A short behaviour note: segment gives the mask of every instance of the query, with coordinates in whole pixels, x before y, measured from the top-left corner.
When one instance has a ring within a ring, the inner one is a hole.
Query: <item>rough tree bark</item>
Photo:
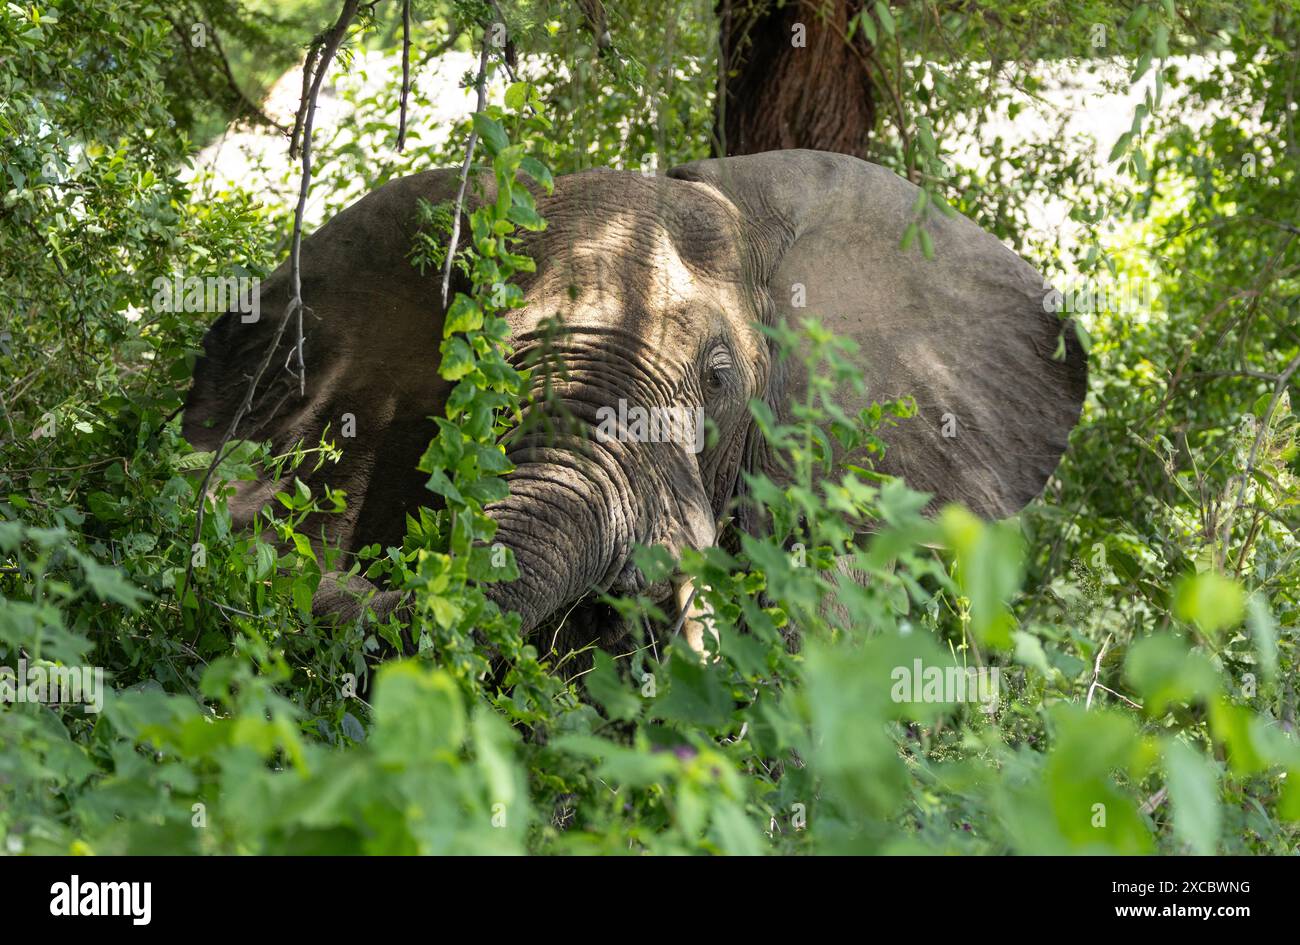
[[[720,56],[718,102],[715,117],[715,154],[756,153],[775,149],[804,148],[832,151],[865,157],[876,114],[867,67],[868,41],[859,29],[849,43],[845,40],[849,22],[862,8],[863,0],[788,0],[780,7],[777,0],[718,0]],[[803,24],[804,46],[795,46],[796,24]]]

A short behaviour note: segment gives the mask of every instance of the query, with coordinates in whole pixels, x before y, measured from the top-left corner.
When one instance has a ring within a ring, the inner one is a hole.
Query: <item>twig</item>
[[[889,79],[888,72],[884,68],[876,54],[874,47],[868,46],[865,57],[855,44],[849,41],[848,46],[858,59],[869,78],[874,84],[888,92],[894,107],[903,152],[906,156],[912,152],[911,136],[909,132],[906,112],[899,91]],[[876,69],[871,68],[867,61],[868,57]]]
[[[1271,418],[1282,396],[1286,391],[1289,380],[1300,366],[1300,355],[1297,355],[1277,377],[1273,394],[1263,416],[1259,421],[1259,428],[1254,439],[1247,460],[1246,468],[1242,471],[1240,484],[1234,504],[1225,516],[1221,527],[1222,545],[1225,555],[1228,541],[1230,540],[1233,520],[1243,505],[1248,484],[1255,470],[1255,464],[1261,444],[1269,429]],[[1223,563],[1219,561],[1220,569]]]
[[[302,140],[302,176],[294,220],[291,257],[292,294],[283,316],[256,372],[251,378],[243,399],[218,445],[200,486],[193,543],[201,541],[208,489],[213,476],[223,460],[226,446],[233,438],[241,421],[251,407],[256,391],[278,348],[290,319],[296,315],[298,338],[296,345],[300,394],[305,393],[305,366],[303,360],[303,336],[300,257],[305,206],[311,179],[311,136],[317,99],[326,72],[356,12],[359,0],[345,0],[338,19],[329,32],[314,42],[304,67],[304,100],[300,105],[294,136],[301,130]],[[193,575],[193,556],[191,556],[185,573],[184,588],[190,588]]]
[[[257,615],[241,609],[199,596],[199,599],[205,603],[209,603],[216,607],[223,612],[251,619],[260,620],[266,620],[266,617]]]
[[[16,431],[13,423],[12,416],[7,405],[3,394],[0,394],[0,413],[4,414],[5,419],[9,432],[11,442],[18,439]]]
[[[345,0],[337,21],[325,38],[315,65],[314,74],[302,128],[302,171],[298,203],[295,211],[291,260],[291,283],[293,296],[289,305],[296,305],[297,327],[297,362],[300,396],[305,395],[305,375],[303,321],[303,304],[301,294],[301,267],[300,263],[303,219],[312,174],[312,131],[319,93],[330,64],[345,36],[358,7],[359,0]]]
[[[1141,812],[1149,816],[1154,813],[1155,810],[1162,805],[1167,797],[1168,791],[1167,787],[1162,787],[1144,801],[1140,808]]]
[[[1111,641],[1111,635],[1108,634],[1097,654],[1094,664],[1094,670],[1090,686],[1089,687],[1086,700],[1085,710],[1090,709],[1095,690],[1100,686],[1099,679],[1100,667],[1107,649]]]
[[[400,101],[399,129],[397,141],[397,151],[404,151],[406,136],[408,100],[410,85],[410,51],[411,47],[410,30],[410,11],[411,0],[404,0],[402,14],[403,19],[402,82]]]
[[[459,238],[461,215],[463,208],[469,172],[477,142],[477,133],[472,126],[467,143],[465,158],[461,169],[458,193],[454,209],[451,235],[445,261],[441,291],[442,304],[445,311],[447,306],[452,266]],[[483,112],[486,105],[486,74],[488,57],[491,40],[491,30],[485,27],[476,82],[477,94],[476,114]]]
[[[239,108],[249,117],[286,134],[291,130],[273,119],[246,94],[239,85],[231,69],[228,58],[220,41],[219,35],[215,27],[209,26],[217,59],[227,83],[237,101]]]
[[[1233,378],[1250,378],[1260,380],[1264,380],[1275,383],[1277,379],[1277,374],[1246,368],[1247,369],[1230,370],[1200,371],[1186,374],[1184,379],[1189,380]]]
[[[1175,390],[1182,379],[1187,366],[1193,355],[1196,345],[1233,301],[1244,298],[1250,299],[1243,321],[1251,316],[1266,284],[1265,279],[1271,275],[1277,262],[1286,252],[1297,233],[1295,227],[1275,221],[1259,221],[1273,225],[1290,234],[1276,254],[1272,255],[1248,289],[1232,293],[1218,303],[1203,321],[1182,353],[1166,388],[1165,394],[1155,411],[1143,421],[1143,426],[1148,428],[1161,419],[1175,396]],[[1232,327],[1231,322],[1220,337],[1220,341]],[[1243,363],[1241,369],[1248,370]]]
[[[509,33],[507,21],[497,0],[488,0],[497,18],[496,23],[506,30],[504,47],[499,60],[513,83],[519,81],[515,72],[516,54],[514,42]]]
[[[448,51],[452,49],[460,37],[462,30],[453,25],[449,36],[439,45],[430,49],[423,57],[417,65],[417,70],[435,58],[439,58]]]
[[[1106,686],[1099,681],[1100,670],[1102,661],[1112,639],[1112,635],[1108,634],[1095,659],[1092,679],[1088,691],[1084,710],[1090,709],[1095,691],[1100,689],[1120,699],[1130,706],[1139,710],[1144,707],[1120,693]]]
[[[256,122],[288,134],[289,129],[277,122],[264,112],[242,89],[235,78],[215,27],[187,8],[185,12],[193,16],[194,25],[200,25],[212,39],[215,52],[213,56],[219,66],[229,92],[236,118],[247,117]],[[177,40],[177,44],[184,54],[185,61],[204,94],[213,99],[217,97],[200,68],[196,65],[190,41],[180,23],[168,14],[164,14]]]
[[[290,136],[289,149],[288,153],[291,160],[296,160],[298,156],[299,141],[301,137],[316,59],[319,54],[320,49],[317,41],[313,41],[309,48],[303,64],[302,85],[299,107],[295,114],[295,121]]]
[[[675,636],[680,632],[686,621],[692,604],[698,592],[698,587],[693,587],[686,600],[681,607],[678,618],[671,632],[671,636]]]
[[[1120,693],[1102,684],[1097,683],[1097,688],[1107,692],[1121,700],[1136,709],[1143,709],[1142,705],[1132,700]]]

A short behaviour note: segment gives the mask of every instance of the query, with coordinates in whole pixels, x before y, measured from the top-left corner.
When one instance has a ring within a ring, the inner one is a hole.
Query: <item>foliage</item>
[[[519,302],[516,230],[543,227],[531,194],[556,174],[589,164],[663,167],[708,153],[713,39],[706,11],[632,0],[607,7],[614,47],[604,52],[571,5],[502,4],[522,59],[505,103],[466,119],[446,150],[419,143],[377,162],[364,139],[319,147],[326,205],[417,167],[458,164],[470,122],[479,133],[483,189],[457,259],[471,287],[450,308],[441,371],[458,386],[421,466],[446,508],[414,517],[403,549],[371,549],[367,573],[410,591],[418,655],[369,674],[369,656],[405,643],[398,626],[322,625],[310,615],[311,594],[332,562],[299,531],[310,510],[339,508],[340,496],[308,494],[292,470],[337,455],[328,440],[275,458],[247,443],[222,464],[195,561],[196,474],[210,462],[180,438],[178,414],[201,333],[212,317],[154,310],[151,285],[175,271],[261,276],[283,252],[283,208],[185,183],[192,135],[239,110],[224,90],[176,80],[176,24],[159,5],[135,1],[92,11],[57,2],[0,8],[0,370],[0,666],[106,668],[103,712],[28,703],[0,706],[0,827],[7,852],[1020,852],[1295,852],[1300,811],[1300,750],[1296,738],[1297,601],[1295,364],[1296,220],[1295,79],[1300,12],[1293,3],[1179,10],[1169,3],[997,3],[951,9],[874,4],[856,24],[877,43],[882,110],[878,159],[928,185],[923,214],[946,200],[1054,271],[1100,280],[1149,280],[1160,291],[1138,312],[1104,305],[1086,313],[1093,379],[1083,422],[1046,497],[1011,523],[983,524],[958,508],[927,519],[923,497],[864,468],[813,485],[831,438],[867,445],[910,406],[887,403],[847,417],[825,394],[846,372],[843,346],[814,322],[772,329],[779,345],[810,347],[815,384],[789,427],[754,403],[755,418],[788,462],[789,485],[751,481],[773,533],[672,561],[650,548],[638,560],[649,576],[679,568],[696,579],[722,641],[704,662],[679,642],[640,646],[628,659],[545,652],[488,603],[476,581],[511,576],[482,511],[508,470],[497,436],[517,415],[523,380],[505,361],[503,314]],[[1056,138],[1013,152],[996,142],[967,162],[947,146],[984,116],[1013,105],[995,62],[1033,93],[1053,62],[1092,63],[1094,25],[1107,25],[1130,84],[1154,69],[1176,109],[1155,89],[1113,157],[1121,177],[1106,181],[1087,148]],[[263,43],[286,59],[337,11],[308,3],[261,30],[234,3],[174,9],[228,27],[235,71]],[[911,699],[895,672],[921,664],[999,671],[997,700]],[[283,472],[279,499],[248,533],[232,533],[224,486],[263,467]],[[1065,193],[1091,241],[1075,250],[1028,239],[1027,205],[1050,193]],[[453,23],[476,48],[487,4],[416,4],[417,25]],[[392,9],[359,21],[349,48],[401,44]],[[413,253],[436,271],[449,213],[432,207]],[[357,114],[383,138],[395,137],[393,90]],[[654,617],[644,601],[616,601],[620,614],[646,628]],[[1208,72],[1185,74],[1177,52],[1213,53]],[[188,565],[199,575],[188,596],[176,593]],[[861,520],[879,523],[868,539],[852,538]]]

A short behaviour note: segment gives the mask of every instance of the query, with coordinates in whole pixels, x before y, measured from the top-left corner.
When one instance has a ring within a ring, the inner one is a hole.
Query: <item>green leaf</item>
[[[373,716],[375,721],[369,740],[380,762],[400,770],[416,764],[448,763],[453,756],[446,754],[462,745],[466,735],[466,721],[464,707],[457,685],[445,671],[426,668],[414,661],[388,662],[377,673]]]
[[[531,231],[538,231],[544,228],[545,224],[541,217],[533,208],[519,204],[513,204],[507,214],[507,219],[519,226]]]
[[[933,136],[930,120],[923,117],[917,120],[916,124],[918,140],[924,152],[932,157],[937,154],[937,144]]]
[[[292,537],[296,552],[304,558],[313,562],[317,561],[315,553],[308,538],[301,533],[295,532]]]
[[[994,647],[1005,648],[1012,644],[1011,629],[1015,622],[1007,607],[1012,595],[1019,589],[1023,572],[1023,547],[1019,531],[1010,523],[986,524],[961,506],[945,507],[940,519],[946,542],[956,553],[958,582],[970,601],[971,627],[977,639]]]
[[[520,111],[527,104],[528,98],[528,91],[529,85],[525,82],[517,82],[511,84],[507,90],[504,99],[504,103],[507,108],[512,111]]]
[[[859,21],[865,34],[873,47],[878,44],[878,35],[875,23],[868,12],[864,10],[859,15]]]
[[[919,234],[922,253],[925,258],[931,260],[935,259],[935,251],[931,237],[928,231],[923,228],[919,228]]]
[[[457,293],[447,313],[444,325],[444,335],[449,335],[477,330],[483,326],[483,311],[475,300],[461,293]]]
[[[136,587],[116,568],[102,565],[87,556],[79,556],[86,584],[99,599],[120,604],[132,610],[138,610],[140,602],[150,599],[150,595]]]
[[[554,182],[550,169],[533,157],[526,156],[521,159],[520,170],[544,188],[549,195],[554,189]]]
[[[365,729],[357,719],[349,712],[345,712],[341,721],[341,727],[344,734],[353,741],[359,743],[365,741],[366,735]]]
[[[701,663],[697,656],[680,640],[672,649],[672,655],[668,666],[671,683],[670,692],[654,701],[654,714],[664,719],[690,725],[712,728],[722,726],[729,718],[733,705],[730,695],[724,687],[715,668]]]
[[[1131,132],[1125,132],[1116,141],[1107,159],[1108,163],[1113,163],[1119,160],[1128,150],[1132,137]]]
[[[1144,4],[1136,7],[1129,16],[1124,25],[1125,31],[1134,30],[1141,26],[1146,19],[1150,12],[1150,7]]]
[[[895,36],[896,26],[895,21],[893,16],[884,0],[876,0],[874,7],[876,15],[885,31],[891,38]]]
[[[899,248],[903,252],[907,252],[919,233],[920,229],[917,222],[914,221],[909,223],[905,229]]]
[[[1169,54],[1169,48],[1168,44],[1169,36],[1169,29],[1167,25],[1163,23],[1158,23],[1154,30],[1153,39],[1153,49],[1154,53],[1157,58],[1166,58]]]
[[[1149,181],[1149,171],[1143,151],[1139,148],[1133,151],[1133,159],[1135,171],[1137,178],[1144,182]]]
[[[1180,740],[1173,738],[1166,740],[1164,757],[1168,780],[1168,788],[1173,811],[1175,835],[1200,855],[1212,855],[1216,852],[1222,821],[1217,777],[1213,765],[1202,755]]]
[[[1237,582],[1214,571],[1206,571],[1198,574],[1185,576],[1176,585],[1173,596],[1173,610],[1178,619],[1194,624],[1211,637],[1217,636],[1220,632],[1241,622],[1245,611],[1245,593]]]
[[[263,542],[256,542],[255,547],[255,580],[265,580],[270,577],[274,570],[277,559],[276,551],[272,546]]]
[[[457,335],[445,340],[441,350],[442,358],[439,368],[439,372],[445,379],[453,381],[459,380],[468,374],[474,369],[476,360],[473,351],[462,336]]]
[[[1076,319],[1072,322],[1075,329],[1076,337],[1085,354],[1090,353],[1092,345],[1091,337],[1086,329],[1080,320]]]
[[[489,154],[494,156],[509,147],[509,140],[507,134],[499,123],[485,114],[475,112],[472,117],[473,128],[477,132],[487,149]]]
[[[1040,639],[1034,635],[1021,631],[1016,631],[1013,636],[1015,646],[1014,659],[1019,664],[1035,668],[1046,677],[1050,678],[1053,673]]]
[[[1219,676],[1204,655],[1189,650],[1185,641],[1171,633],[1158,633],[1132,643],[1126,658],[1125,675],[1143,700],[1145,711],[1154,717],[1160,716],[1171,706],[1209,698],[1219,691]]]
[[[1043,820],[1026,820],[1037,805],[1034,788],[1009,797],[1006,812],[1018,826],[1025,852],[1096,852],[1136,854],[1153,852],[1154,841],[1149,827],[1139,812],[1131,790],[1116,783],[1117,771],[1131,779],[1141,779],[1156,760],[1156,745],[1141,737],[1131,715],[1095,708],[1087,712],[1081,704],[1059,703],[1049,711],[1055,733],[1055,745],[1037,779],[1046,790],[1051,813]]]
[[[637,716],[643,703],[642,697],[623,679],[609,654],[603,650],[596,650],[592,670],[583,677],[588,693],[604,708],[611,719],[628,720]]]
[[[1225,747],[1231,770],[1239,776],[1246,776],[1259,772],[1267,766],[1261,754],[1252,728],[1263,723],[1262,719],[1249,709],[1232,703],[1226,696],[1219,695],[1210,702],[1210,728],[1216,742]]]
[[[314,593],[311,580],[304,577],[297,580],[293,583],[292,590],[293,603],[298,612],[305,617],[310,615],[312,611],[312,604]]]
[[[1278,672],[1278,657],[1276,624],[1264,594],[1256,593],[1250,596],[1247,606],[1247,621],[1253,637],[1261,671],[1265,679],[1276,679]]]

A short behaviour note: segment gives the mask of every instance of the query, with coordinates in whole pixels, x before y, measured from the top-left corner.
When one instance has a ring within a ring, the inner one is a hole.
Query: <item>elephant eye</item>
[[[708,393],[716,393],[726,386],[733,369],[733,362],[729,351],[724,346],[719,346],[711,352],[704,371],[704,382]]]

